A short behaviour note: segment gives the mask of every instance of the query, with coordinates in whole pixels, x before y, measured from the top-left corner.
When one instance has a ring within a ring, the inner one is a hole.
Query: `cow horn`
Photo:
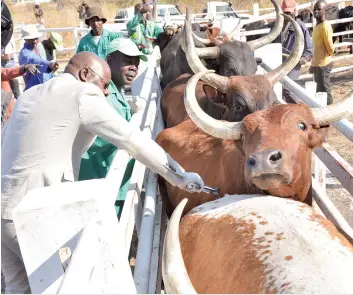
[[[219,58],[220,54],[220,48],[217,46],[213,46],[215,47],[197,48],[195,48],[197,54],[199,58],[208,59],[215,59]]]
[[[272,85],[275,85],[279,81],[280,81],[282,77],[289,73],[298,63],[302,55],[304,48],[304,38],[303,33],[298,23],[292,18],[290,16],[284,15],[284,17],[288,19],[292,24],[294,28],[295,36],[295,40],[294,47],[290,55],[285,62],[273,71],[266,74],[265,77],[269,80]]]
[[[320,126],[326,126],[332,123],[340,120],[349,116],[353,113],[353,94],[349,97],[348,97],[342,101],[336,103],[325,107],[318,108],[314,108],[312,109],[315,119],[319,122]]]
[[[202,110],[199,105],[197,101],[195,93],[196,91],[196,85],[199,79],[206,74],[214,71],[206,71],[200,72],[192,76],[189,80],[185,89],[184,96],[184,102],[186,110],[189,116],[194,123],[202,130],[206,133],[218,138],[225,139],[234,140],[238,140],[241,135],[241,126],[242,122],[229,122],[217,120],[211,117]]]
[[[181,250],[179,236],[179,225],[182,213],[188,200],[185,198],[178,204],[173,213],[171,217],[166,231],[165,236],[162,258],[162,275],[165,289],[168,294],[197,294],[191,282],[186,269]]]
[[[201,43],[207,46],[211,45],[211,41],[210,39],[202,38],[198,36],[193,32],[193,34],[192,32],[194,38]]]
[[[274,26],[270,32],[265,36],[255,40],[247,42],[251,49],[253,51],[270,43],[281,33],[283,25],[284,20],[279,6],[276,0],[271,0],[275,8],[276,12],[276,22]]]
[[[190,22],[187,20],[189,12],[188,7],[186,7],[186,18],[184,28],[183,36],[181,42],[182,49],[184,50],[188,63],[192,71],[196,73],[207,70],[207,68],[203,65],[196,52],[192,36],[192,31]],[[202,80],[206,83],[210,85],[224,93],[226,93],[228,85],[228,78],[215,74],[207,74]]]

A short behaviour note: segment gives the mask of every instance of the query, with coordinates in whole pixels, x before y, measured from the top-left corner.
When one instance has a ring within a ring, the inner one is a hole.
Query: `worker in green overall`
[[[135,7],[135,14],[134,18],[130,20],[127,24],[127,28],[129,37],[133,40],[141,51],[146,54],[151,54],[153,50],[153,43],[157,38],[159,34],[163,32],[163,28],[159,27],[152,19],[148,19],[151,9],[148,5],[136,4]]]
[[[147,61],[147,57],[139,51],[136,45],[130,39],[124,38],[116,38],[107,46],[106,55],[106,60],[111,70],[112,78],[108,88],[110,94],[107,98],[109,103],[125,120],[130,121],[132,114],[131,108],[124,95],[124,86],[130,86],[137,74],[140,60]],[[110,167],[116,153],[117,149],[114,145],[99,137],[97,137],[93,144],[81,158],[79,180],[86,180],[104,178]],[[134,164],[134,158],[128,163],[117,198],[116,211],[118,216],[121,212],[122,207],[121,205],[125,199],[130,183],[130,179]],[[106,81],[101,81],[105,83]]]
[[[114,39],[124,37],[118,32],[111,32],[105,29],[104,29],[103,25],[107,20],[103,15],[102,11],[100,7],[90,7],[87,12],[87,16],[85,20],[85,24],[91,28],[90,32],[80,40],[76,53],[84,51],[89,51],[94,53],[103,59],[105,59],[108,44]]]

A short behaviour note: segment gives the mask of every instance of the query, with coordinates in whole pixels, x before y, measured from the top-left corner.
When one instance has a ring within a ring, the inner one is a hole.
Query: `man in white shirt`
[[[29,190],[52,185],[67,181],[74,181],[78,179],[81,156],[93,142],[96,135],[129,152],[131,156],[156,172],[172,184],[187,191],[194,192],[186,187],[190,183],[195,183],[203,189],[203,182],[198,174],[185,172],[159,145],[124,119],[110,106],[105,97],[109,94],[107,89],[111,78],[110,69],[106,62],[91,52],[81,52],[73,57],[67,66],[63,75],[54,78],[43,84],[34,86],[28,90],[17,100],[12,115],[2,131],[1,183],[2,187],[1,212],[1,229],[2,233],[1,250],[2,259],[1,264],[6,286],[6,293],[25,293],[30,291],[25,269],[22,259],[12,218],[12,212]]]

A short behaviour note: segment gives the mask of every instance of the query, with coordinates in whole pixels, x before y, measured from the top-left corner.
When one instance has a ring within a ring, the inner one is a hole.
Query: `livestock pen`
[[[117,220],[111,206],[114,201],[130,156],[124,150],[118,150],[106,179],[65,184],[31,191],[16,210],[14,221],[18,230],[18,236],[31,287],[33,293],[161,293],[162,287],[160,257],[167,220],[157,185],[157,175],[138,162],[134,168],[128,195],[124,203],[121,218]],[[318,211],[322,213],[349,236],[353,239],[353,230],[327,195],[323,174],[327,167],[346,190],[353,196],[353,168],[327,143],[314,151],[326,168],[317,169],[312,181],[313,197],[316,202]],[[133,84],[129,98],[137,96],[146,101],[146,105],[133,116],[132,122],[153,139],[164,128],[160,107],[161,91],[159,83],[160,77],[159,61],[160,57],[159,48],[156,46],[148,64],[142,64],[139,75]],[[291,90],[301,101],[312,106],[318,106],[318,102],[299,85],[287,77],[283,77],[281,83]],[[346,119],[333,124],[334,128],[353,143],[353,124]],[[138,240],[135,266],[133,272],[129,265],[128,259],[135,227]],[[78,43],[80,28],[63,28],[59,29],[44,29],[42,32],[67,30],[73,32],[76,46],[65,50],[74,51]],[[270,70],[265,57],[262,66],[265,70]]]

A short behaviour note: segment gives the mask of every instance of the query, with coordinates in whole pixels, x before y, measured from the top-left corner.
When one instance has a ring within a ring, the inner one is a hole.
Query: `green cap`
[[[49,35],[49,38],[53,43],[55,47],[58,51],[62,51],[64,49],[63,44],[63,39],[61,35],[55,32],[51,32]]]
[[[127,38],[117,38],[115,39],[109,43],[108,48],[107,46],[106,56],[116,51],[119,51],[124,54],[128,56],[139,56],[140,60],[147,62],[148,60],[147,56],[140,51],[137,46],[131,39]]]

